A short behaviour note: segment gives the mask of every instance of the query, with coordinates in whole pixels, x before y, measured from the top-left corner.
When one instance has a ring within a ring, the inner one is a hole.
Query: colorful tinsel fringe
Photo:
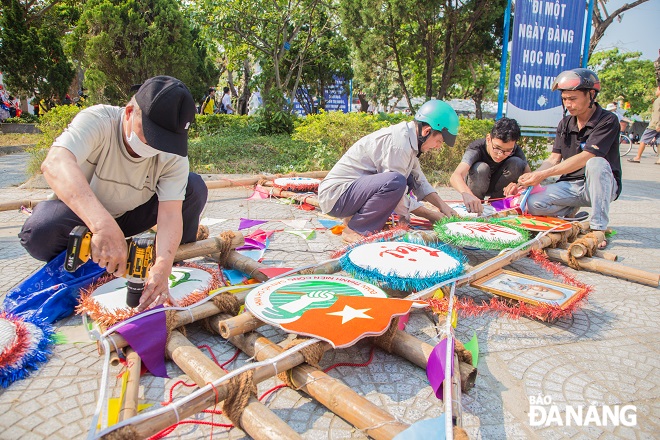
[[[350,258],[350,251],[345,253],[340,260],[341,265],[343,270],[350,274],[354,278],[377,285],[383,288],[387,288],[406,292],[422,290],[433,286],[451,278],[458,276],[464,271],[464,265],[467,259],[463,253],[445,244],[438,242],[427,243],[420,239],[412,237],[408,234],[396,239],[395,241],[415,244],[433,248],[445,253],[453,259],[458,261],[458,265],[450,269],[444,270],[439,270],[430,276],[422,276],[420,272],[411,277],[403,277],[399,276],[394,273],[383,273],[376,267],[369,266],[368,268],[361,267],[353,263]],[[371,240],[370,243],[376,242],[391,241],[382,237],[375,240]],[[351,250],[356,248],[352,246]]]
[[[5,388],[15,381],[25,378],[38,369],[41,363],[46,362],[50,354],[53,343],[54,330],[48,323],[32,318],[18,317],[6,312],[0,312],[0,320],[5,321],[3,328],[2,340],[6,342],[5,346],[0,348],[0,387]]]
[[[81,293],[79,303],[76,307],[76,313],[81,314],[85,313],[102,326],[108,328],[139,313],[137,309],[128,307],[112,311],[101,305],[92,297],[92,293],[100,286],[114,279],[114,276],[106,275],[90,286],[86,289],[81,289]],[[178,301],[180,307],[186,307],[196,303],[207,297],[210,291],[217,289],[223,286],[219,271],[192,263],[186,263],[179,266],[194,268],[206,271],[212,275],[209,285],[202,291],[194,292]]]
[[[454,307],[463,317],[476,316],[488,313],[501,315],[516,319],[522,316],[538,319],[544,321],[552,321],[571,316],[579,309],[592,291],[593,287],[581,282],[565,271],[563,267],[556,263],[550,262],[542,251],[532,250],[528,256],[541,267],[561,279],[567,284],[577,287],[581,289],[576,298],[571,304],[564,308],[557,306],[546,304],[533,305],[522,302],[494,297],[490,300],[478,304],[470,298],[455,299]],[[436,313],[447,313],[448,308],[447,299],[429,299],[428,303]]]
[[[528,241],[530,236],[529,232],[519,227],[508,224],[503,222],[499,219],[489,218],[474,218],[468,219],[457,217],[447,217],[435,223],[434,230],[440,241],[458,246],[464,246],[473,247],[486,250],[500,250],[510,248],[514,248]],[[475,237],[467,235],[456,235],[449,233],[445,226],[449,223],[454,223],[456,222],[474,222],[497,225],[514,230],[522,235],[521,237],[512,241],[505,241],[497,239],[490,240],[479,237]]]

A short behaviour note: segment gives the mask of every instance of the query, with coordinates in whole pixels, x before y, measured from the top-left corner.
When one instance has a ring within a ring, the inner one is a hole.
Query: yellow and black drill
[[[132,307],[137,307],[145,285],[149,270],[153,263],[154,255],[155,233],[150,230],[127,239],[128,248],[127,267],[124,276],[127,280],[127,306]],[[91,242],[92,234],[86,226],[82,225],[74,228],[69,235],[69,239],[64,267],[68,272],[73,272],[91,257]]]

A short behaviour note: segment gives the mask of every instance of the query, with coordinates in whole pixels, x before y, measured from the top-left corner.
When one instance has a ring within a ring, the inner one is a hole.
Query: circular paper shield
[[[459,217],[471,218],[482,217],[489,217],[497,213],[496,209],[491,205],[483,205],[484,210],[480,216],[475,213],[469,212],[466,207],[463,203],[452,203],[448,205],[455,211],[456,211]]]
[[[192,294],[206,290],[211,282],[212,276],[209,272],[201,269],[186,267],[174,267],[170,276],[169,283],[170,293],[175,300],[181,300]],[[126,303],[127,289],[127,280],[124,278],[116,278],[100,286],[93,291],[91,297],[96,302],[108,312],[112,313],[118,310],[129,308]]]
[[[294,191],[317,191],[320,183],[319,179],[310,178],[306,177],[286,177],[284,178],[278,178],[273,181],[273,186],[277,188]]]
[[[453,219],[448,219],[451,221],[442,221],[436,224],[435,231],[441,241],[445,241],[460,246],[467,246],[490,250],[499,250],[507,248],[512,248],[522,244],[528,240],[528,234],[525,230],[500,224],[500,222],[492,223],[485,221],[453,221]]]
[[[522,216],[512,217],[502,219],[503,222],[531,231],[540,232],[547,231],[551,229],[554,231],[559,232],[570,230],[572,226],[570,222],[557,218],[553,217],[537,216],[526,215]]]
[[[342,259],[342,268],[356,278],[377,284],[383,287],[404,291],[419,290],[427,288],[460,274],[463,270],[464,256],[459,252],[445,245],[434,247],[408,242],[398,241],[396,242],[374,242],[360,245],[349,251]]]
[[[385,332],[390,324],[392,317],[406,314],[415,303],[412,301],[389,298],[379,287],[351,278],[334,275],[300,275],[273,280],[255,288],[246,297],[245,306],[253,315],[270,324],[276,325],[288,332],[324,339],[336,347],[348,347],[364,336],[380,335]]]

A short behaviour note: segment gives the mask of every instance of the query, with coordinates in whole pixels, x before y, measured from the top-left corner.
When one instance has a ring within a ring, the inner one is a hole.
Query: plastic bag
[[[64,251],[24,281],[7,293],[3,303],[4,310],[18,316],[34,318],[50,323],[71,315],[76,307],[81,289],[91,284],[104,274],[106,270],[90,260],[72,273],[67,272],[63,266],[66,252]]]

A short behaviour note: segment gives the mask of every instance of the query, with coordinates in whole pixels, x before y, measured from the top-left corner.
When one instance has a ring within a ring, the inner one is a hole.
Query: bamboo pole
[[[0,203],[0,211],[4,211],[17,210],[24,206],[31,209],[39,203],[48,199],[22,199],[24,200],[19,200],[4,202]]]
[[[205,355],[194,345],[178,331],[173,331],[166,348],[168,354],[177,365],[200,387],[216,380],[226,374],[221,368]],[[252,396],[240,418],[240,427],[255,440],[301,439],[300,435],[296,432],[264,405]]]
[[[309,365],[304,364],[291,369],[291,381],[303,391],[334,413],[364,432],[371,438],[378,440],[390,439],[409,427],[409,425],[398,421],[391,415],[355,392],[349,387],[340,381]],[[276,356],[284,351],[281,347],[255,332],[242,336],[232,337],[230,341],[249,356],[254,356],[259,362]],[[214,317],[209,320],[212,328],[218,330],[222,317]]]
[[[224,401],[228,396],[228,390],[226,386],[203,388],[200,392],[178,408],[176,412],[169,411],[149,416],[149,413],[145,413],[145,419],[127,426],[112,429],[101,438],[108,440],[118,438],[146,438],[174,424],[179,420],[190,416],[212,406],[218,401]],[[302,353],[296,352],[270,365],[261,366],[254,369],[253,380],[255,384],[259,383],[274,376],[277,372],[289,370],[304,362]],[[330,347],[328,343],[322,343],[327,351]],[[242,335],[235,338],[242,338]]]
[[[205,303],[192,307],[188,310],[182,311],[178,311],[174,314],[173,329],[180,327],[217,314],[222,312],[216,305],[209,301]],[[117,332],[111,334],[107,337],[110,346],[110,350],[113,351],[117,348],[122,348],[128,346],[127,341]],[[247,290],[238,292],[234,295],[240,303],[243,303],[248,292]],[[102,345],[98,344],[99,352],[102,353]]]
[[[173,329],[222,312],[213,303],[208,302],[197,306],[191,307],[189,311],[177,311],[175,316]],[[341,267],[338,260],[331,260],[320,265],[304,270],[300,271],[301,274],[323,274],[334,273],[340,271]],[[122,348],[128,345],[125,339],[118,333],[114,333],[108,336],[111,349],[113,352],[117,348]],[[248,293],[247,289],[234,294],[240,304],[243,304]],[[98,344],[99,353],[103,353],[102,345]],[[247,311],[243,314],[250,314]]]
[[[429,357],[434,347],[427,343],[404,331],[397,330],[387,351],[397,355],[403,358],[425,370],[427,367]],[[462,391],[466,392],[474,386],[477,374],[477,370],[470,364],[461,361],[459,363],[461,367],[460,375]],[[371,340],[378,344],[381,340],[375,338]]]
[[[658,287],[660,280],[660,274],[652,273],[639,269],[626,266],[619,263],[597,258],[592,258],[584,257],[577,260],[580,269],[582,269],[606,275],[624,279],[638,283],[654,287]],[[545,249],[550,260],[562,262],[568,264],[569,260],[568,251],[557,249]]]
[[[272,179],[275,177],[271,175],[256,175],[248,178],[238,179],[232,179],[210,180],[205,181],[206,185],[208,189],[216,189],[232,187],[249,186],[257,184],[261,180]],[[323,179],[328,173],[328,171],[313,171],[311,172],[291,173],[276,177],[309,177]]]
[[[218,326],[218,331],[221,336],[226,339],[230,339],[231,337],[249,332],[264,325],[264,323],[246,310],[245,312],[234,317],[228,318],[221,321]]]
[[[228,339],[233,336],[251,331],[265,324],[246,310],[241,314],[234,317],[229,317],[223,320],[219,332],[223,338]],[[335,273],[342,270],[338,260],[331,260],[321,265],[299,272],[302,274],[328,274]],[[248,258],[241,255],[236,252],[232,252],[228,261],[231,268],[237,268],[230,264],[236,260],[234,254],[238,255],[243,258]],[[257,268],[264,265],[254,262],[253,267]],[[258,272],[268,280],[268,278],[264,273]]]
[[[253,278],[260,282],[268,281],[269,277],[259,270],[270,266],[262,264],[233,250],[229,254],[229,255],[226,261],[225,266],[232,269],[238,270],[248,275],[248,278]],[[216,260],[220,260],[218,253],[211,256]]]
[[[127,372],[129,376],[122,410],[120,414],[120,420],[126,420],[136,415],[138,411],[139,399],[140,374],[141,370],[141,360],[138,354],[129,347],[126,351],[126,359],[128,367]]]
[[[227,241],[228,240],[220,235],[218,236],[195,242],[180,245],[177,250],[173,261],[181,261],[210,254],[218,253],[223,248]],[[232,250],[243,245],[244,243],[244,238],[241,232],[233,232],[234,236],[231,239],[230,246]]]
[[[320,207],[317,196],[315,195],[309,195],[288,191],[273,187],[271,187],[269,191],[271,194],[277,197],[292,198],[303,203],[306,203],[316,207]]]

